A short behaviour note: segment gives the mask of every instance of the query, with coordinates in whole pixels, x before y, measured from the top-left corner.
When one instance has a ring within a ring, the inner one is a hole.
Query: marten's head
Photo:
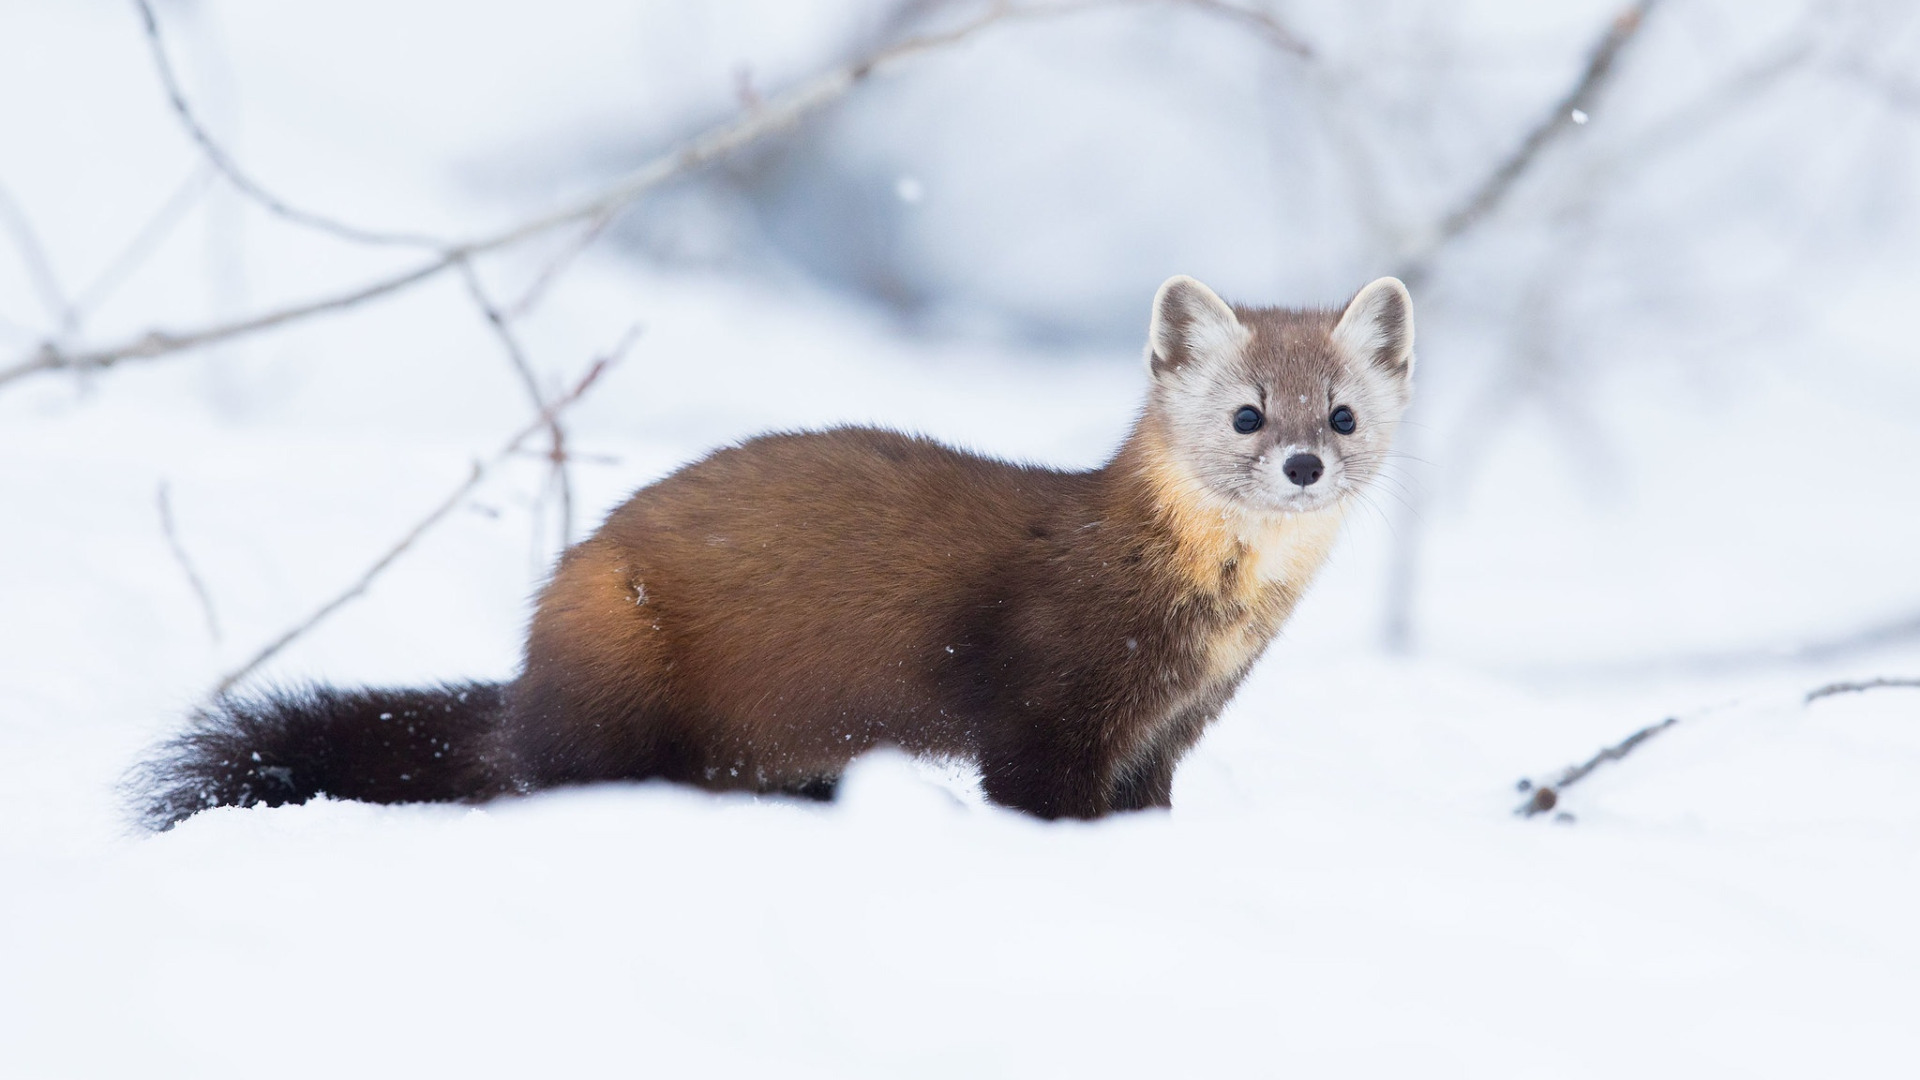
[[[1155,297],[1147,354],[1153,380],[1147,411],[1163,435],[1159,452],[1207,494],[1249,512],[1298,512],[1324,509],[1370,484],[1383,466],[1395,428],[1411,398],[1413,327],[1410,298],[1402,282],[1389,276],[1370,283],[1340,311],[1231,307],[1198,280],[1178,275],[1163,284]]]

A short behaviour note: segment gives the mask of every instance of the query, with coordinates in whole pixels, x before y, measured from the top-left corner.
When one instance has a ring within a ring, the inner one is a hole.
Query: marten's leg
[[[1171,786],[1176,761],[1175,756],[1156,748],[1137,761],[1119,777],[1110,799],[1111,809],[1117,812],[1171,807]]]
[[[1213,714],[1212,710],[1195,706],[1179,714],[1154,738],[1146,750],[1118,774],[1110,800],[1111,808],[1116,811],[1171,807],[1171,787],[1178,762],[1198,739]]]
[[[992,801],[1046,818],[1097,818],[1108,812],[1113,762],[1103,740],[1077,724],[1028,724],[1021,719],[990,735],[983,746],[980,764],[983,791]]]
[[[770,788],[768,793],[778,793],[818,802],[831,802],[835,799],[840,779],[839,775],[817,775],[813,776],[785,780]]]

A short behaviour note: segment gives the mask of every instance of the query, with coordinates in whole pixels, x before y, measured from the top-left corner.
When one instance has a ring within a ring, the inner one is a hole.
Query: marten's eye
[[[1233,425],[1236,431],[1242,434],[1250,434],[1258,430],[1263,426],[1264,418],[1261,412],[1253,406],[1241,406],[1234,415]]]
[[[1354,413],[1349,407],[1343,405],[1335,408],[1332,412],[1329,419],[1330,426],[1337,432],[1344,435],[1353,433],[1356,428],[1356,421]]]

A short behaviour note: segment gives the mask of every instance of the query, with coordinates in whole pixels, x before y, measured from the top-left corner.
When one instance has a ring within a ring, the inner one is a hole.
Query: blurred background
[[[787,330],[751,337],[778,310],[811,321],[806,347],[871,361],[852,381],[910,380],[955,350],[1029,368],[1095,364],[1115,386],[1130,383],[1152,288],[1172,272],[1192,273],[1239,302],[1332,306],[1382,272],[1409,277],[1419,305],[1420,398],[1397,478],[1373,500],[1342,629],[1399,650],[1440,649],[1500,662],[1736,660],[1915,629],[1920,587],[1908,554],[1919,535],[1903,465],[1913,460],[1920,375],[1905,318],[1916,294],[1920,12],[1901,2],[1421,3],[1100,2],[990,6],[951,0],[696,4],[241,4],[158,2],[159,34],[198,123],[260,194],[363,230],[451,238],[485,234],[587,194],[805,78],[925,34],[966,33],[889,66],[839,100],[576,228],[548,230],[477,262],[509,301],[540,281],[531,310],[512,312],[538,375],[555,389],[620,319],[668,327],[687,313],[636,287],[611,309],[590,299],[633,274],[695,292],[727,329],[683,350],[647,343],[639,368],[701,371],[685,395],[647,375],[582,406],[583,425],[614,409],[635,420],[620,434],[702,447],[766,427],[864,418],[871,389],[809,379],[824,410],[763,381]],[[47,339],[73,349],[238,319],[374,279],[419,256],[404,244],[357,243],[286,217],[220,172],[169,108],[138,13],[118,2],[18,5],[8,15],[0,188],[0,342],[24,358]],[[474,376],[479,331],[451,273],[417,290],[150,362],[191,371],[166,384],[226,418],[321,415],[374,427],[524,407],[505,369]],[[5,387],[0,408],[79,413],[159,374],[44,372]],[[1056,423],[1118,435],[1120,418],[1062,400]],[[1006,425],[937,427],[920,414],[902,419],[967,439]],[[579,504],[570,530],[588,529],[612,496]],[[1071,442],[999,445],[981,436],[980,449],[1017,455]],[[833,343],[846,324],[886,347]]]
[[[1900,687],[1803,703],[1828,680],[1920,675],[1920,6],[1906,0],[715,0],[711,1],[11,0],[0,6],[0,877],[0,1039],[24,1075],[198,1075],[274,1063],[291,1075],[338,1075],[383,1060],[416,1075],[611,1071],[645,1058],[683,1075],[1185,1075],[1530,1075],[1546,1061],[1561,1075],[1873,1075],[1920,1054],[1906,1005],[1920,994],[1916,696]],[[451,809],[337,804],[201,814],[163,837],[133,842],[114,786],[123,770],[217,685],[513,677],[530,600],[560,551],[637,488],[725,443],[771,429],[874,422],[1057,468],[1098,466],[1125,435],[1146,386],[1141,349],[1154,287],[1181,272],[1244,304],[1337,305],[1382,273],[1410,282],[1418,327],[1417,398],[1392,473],[1353,510],[1337,552],[1280,640],[1178,773],[1174,813],[1051,830],[980,806],[963,773],[933,777],[887,757],[861,763],[834,807],[699,798],[654,786]],[[1563,829],[1515,819],[1516,789],[1668,715],[1685,721],[1568,796]]]

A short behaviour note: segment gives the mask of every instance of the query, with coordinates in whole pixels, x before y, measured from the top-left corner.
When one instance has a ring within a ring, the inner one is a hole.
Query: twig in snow
[[[202,608],[211,638],[216,642],[220,642],[221,634],[214,605],[209,592],[195,568],[178,536],[171,508],[169,486],[164,479],[157,487],[157,502],[162,530],[168,544]]]
[[[245,173],[202,124],[188,102],[164,47],[157,19],[149,0],[134,0],[155,65],[172,110],[189,136],[213,167],[240,192],[277,216],[301,225],[356,243],[379,245],[396,245],[441,249],[448,245],[442,240],[421,234],[364,229],[321,214],[296,207],[277,197]]]
[[[1678,717],[1671,716],[1659,722],[1642,728],[1620,742],[1602,749],[1586,761],[1566,768],[1550,784],[1536,785],[1524,779],[1521,783],[1522,791],[1531,791],[1530,797],[1514,813],[1529,817],[1552,810],[1558,805],[1561,792],[1583,779],[1602,764],[1622,759],[1647,740],[1680,722]]]
[[[1882,688],[1920,688],[1920,678],[1908,677],[1877,677],[1867,680],[1834,682],[1818,688],[1807,693],[1804,700],[1807,705],[1818,699],[1843,693],[1862,692]]]
[[[623,357],[639,332],[636,326],[607,354],[595,360],[571,390],[550,402],[536,419],[514,435],[490,460],[474,462],[469,476],[361,574],[353,584],[256,653],[252,658],[221,680],[208,695],[210,699],[219,697],[347,603],[364,594],[374,580],[426,533],[446,517],[484,480],[491,468],[519,452],[524,441],[548,429],[556,416],[582,398],[602,374]]]
[[[1660,722],[1641,728],[1620,742],[1602,749],[1586,761],[1566,768],[1550,783],[1538,784],[1523,778],[1518,788],[1529,795],[1528,799],[1514,810],[1517,815],[1530,817],[1553,810],[1557,807],[1565,790],[1583,779],[1604,763],[1621,759],[1652,737],[1680,723],[1680,716],[1670,716]],[[1920,688],[1920,677],[1878,677],[1864,680],[1834,682],[1807,692],[1801,700],[1804,705],[1822,698],[1849,692],[1863,692],[1881,688]],[[1708,711],[1717,711],[1743,702],[1735,701]]]

